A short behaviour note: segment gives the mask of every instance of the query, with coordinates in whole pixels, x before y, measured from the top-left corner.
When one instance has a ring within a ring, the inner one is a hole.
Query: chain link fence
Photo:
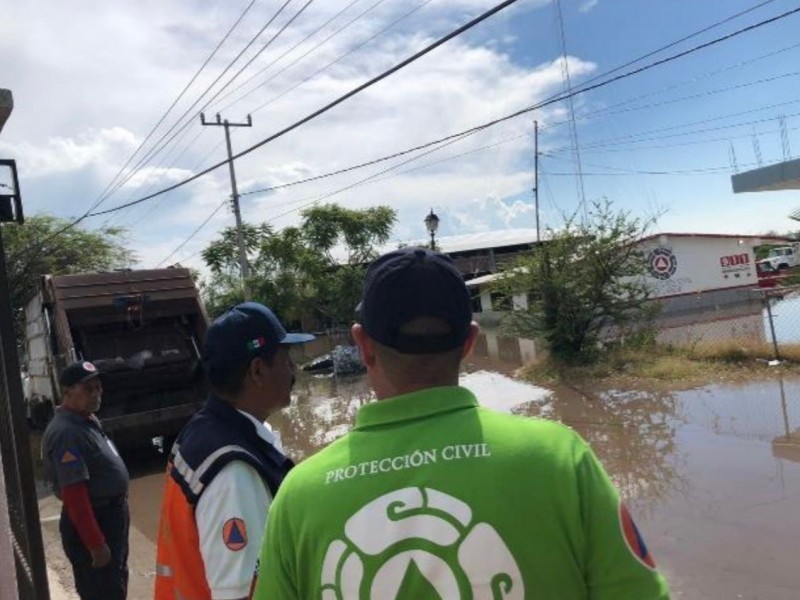
[[[709,294],[696,294],[679,302],[667,300],[662,303],[663,309],[655,324],[657,342],[668,347],[685,349],[699,356],[730,358],[754,357],[769,360],[787,360],[800,361],[800,286],[742,290],[735,296],[722,297]]]

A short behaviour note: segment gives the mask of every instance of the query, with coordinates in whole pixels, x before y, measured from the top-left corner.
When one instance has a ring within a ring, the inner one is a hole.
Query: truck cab
[[[763,259],[758,262],[764,271],[772,271],[792,268],[798,265],[798,253],[800,253],[800,244],[796,243],[795,244],[784,246],[777,246],[770,249],[768,255]]]

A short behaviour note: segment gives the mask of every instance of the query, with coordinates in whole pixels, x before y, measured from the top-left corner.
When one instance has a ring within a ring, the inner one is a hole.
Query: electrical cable
[[[93,213],[89,216],[97,216],[111,212],[146,201],[179,188],[233,161],[242,157],[296,129],[318,117],[354,96],[385,79],[428,54],[440,46],[471,29],[519,0],[505,0],[472,20],[437,40],[411,56],[378,75],[363,83],[312,113],[227,159],[219,162],[177,183],[132,202],[103,211]],[[467,134],[448,136],[447,140]],[[478,130],[484,127],[472,128]]]
[[[208,94],[264,32],[280,15],[293,0],[286,0],[266,23],[234,58],[216,78],[194,101],[173,124],[159,139],[155,144],[137,163],[128,175],[117,186],[110,194],[112,194],[123,185],[137,172],[154,157],[161,152],[187,128],[201,111],[205,109],[216,96],[202,106],[200,110],[195,112],[187,120],[186,118],[204,98]],[[228,86],[242,73],[241,68],[236,74],[220,87],[216,94],[220,93]],[[250,64],[283,30],[281,29],[278,34],[274,35],[250,61],[246,66]],[[300,10],[305,10],[307,5]],[[183,125],[178,126],[183,121]]]
[[[257,0],[251,0],[244,10],[218,43],[179,94],[135,150],[101,193],[98,198],[90,207],[87,213],[95,209],[105,201],[113,192],[109,192],[115,182],[122,174],[135,157],[142,149],[161,125],[208,65],[233,32],[245,17]]]
[[[165,263],[178,252],[195,237],[228,202],[226,198],[222,203],[217,206],[214,210],[192,233],[163,260],[157,264],[158,267]]]
[[[800,8],[789,10],[691,48],[592,85],[586,84],[610,73],[616,72],[664,50],[772,2],[768,0],[697,32],[618,67],[606,73],[595,77],[571,92],[574,95],[582,94],[635,75],[729,40],[741,35],[792,16],[800,12]],[[501,4],[406,60],[348,93],[314,113],[234,156],[229,160],[234,160],[247,154],[322,114],[347,99],[411,63],[453,37],[465,31],[513,2],[508,1]],[[433,143],[450,140],[518,117],[562,100],[561,95],[487,123],[440,139]],[[230,162],[225,160],[172,186],[128,204],[127,206],[140,203],[178,188]],[[44,244],[33,244],[19,253],[24,253]],[[60,231],[48,237],[46,242],[64,232]],[[84,217],[71,223],[72,227],[81,221]],[[119,210],[125,207],[121,205],[110,210]]]
[[[305,37],[279,56],[250,76],[234,88],[228,91],[215,102],[222,102],[261,75],[305,43],[362,0],[352,0],[351,2]],[[276,76],[284,71],[315,51],[350,25],[360,19],[386,0],[379,0],[369,8],[361,13],[344,26],[337,30],[282,69]],[[272,79],[270,79],[222,108],[221,113],[226,110]]]

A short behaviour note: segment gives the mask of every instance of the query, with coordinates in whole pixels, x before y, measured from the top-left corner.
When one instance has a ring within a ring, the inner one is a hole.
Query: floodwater
[[[688,391],[584,389],[564,387],[551,391],[513,379],[513,372],[538,349],[531,341],[488,334],[482,335],[474,356],[466,363],[462,384],[472,389],[486,406],[515,414],[560,420],[576,429],[594,448],[634,513],[656,562],[669,580],[674,597],[701,600],[755,599],[786,600],[800,596],[800,376],[712,386]],[[300,376],[292,406],[270,419],[290,454],[300,461],[348,431],[359,407],[374,400],[366,379]],[[156,453],[127,456],[134,478],[131,495],[132,519],[131,598],[149,598],[164,462]],[[59,560],[52,519],[44,525],[50,562]],[[42,511],[44,519],[58,512],[56,503],[45,498]]]

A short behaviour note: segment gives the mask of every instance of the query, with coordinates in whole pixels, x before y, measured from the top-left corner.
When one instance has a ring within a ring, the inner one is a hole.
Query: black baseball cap
[[[202,360],[205,372],[213,382],[215,373],[219,373],[232,366],[266,353],[280,345],[306,343],[315,339],[314,335],[302,333],[287,333],[275,314],[268,307],[256,302],[244,302],[227,311],[214,321],[207,331]]]
[[[357,319],[370,337],[381,344],[407,354],[420,354],[444,352],[463,346],[469,336],[472,317],[471,299],[462,275],[448,255],[421,248],[404,248],[384,254],[369,266],[366,276],[362,300],[357,309]],[[417,317],[436,317],[451,325],[451,332],[441,335],[409,335],[400,333],[401,326]]]
[[[94,378],[100,376],[100,372],[93,363],[86,361],[79,361],[71,364],[62,371],[59,378],[59,382],[62,387],[70,387]]]

